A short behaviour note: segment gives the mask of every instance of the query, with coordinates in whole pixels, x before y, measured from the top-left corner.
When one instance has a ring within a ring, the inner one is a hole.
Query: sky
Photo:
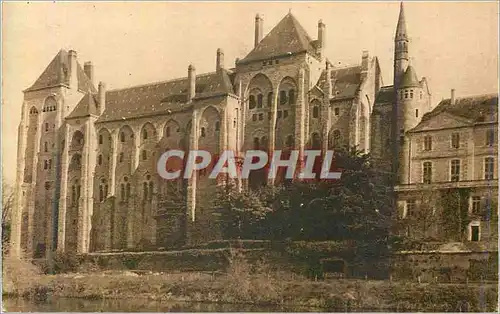
[[[392,83],[393,41],[399,10],[399,2],[220,2],[17,2],[3,3],[2,24],[2,150],[3,173],[8,183],[15,180],[17,145],[17,132],[23,99],[22,89],[30,87],[61,48],[77,50],[79,62],[93,61],[96,81],[104,81],[109,89],[124,87],[187,76],[187,66],[194,63],[198,74],[214,71],[217,47],[224,50],[226,67],[233,67],[236,57],[242,58],[253,49],[255,13],[261,14],[264,19],[264,35],[268,33],[290,10],[313,39],[317,39],[317,23],[320,18],[326,25],[326,55],[333,64],[341,66],[360,63],[363,50],[368,50],[371,56],[378,56],[385,86]],[[498,4],[494,2],[419,2],[407,1],[404,5],[410,44],[411,65],[415,67],[418,77],[426,77],[430,85],[434,106],[443,98],[449,98],[451,88],[456,89],[456,97],[468,95],[498,92]]]

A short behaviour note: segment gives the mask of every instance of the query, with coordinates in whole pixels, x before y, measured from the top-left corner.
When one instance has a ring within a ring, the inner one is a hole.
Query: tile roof
[[[426,114],[422,117],[422,121],[427,120],[439,114],[444,112],[475,122],[498,121],[498,94],[487,94],[483,95],[477,95],[460,98],[457,98],[453,106],[450,99],[444,99],[430,112]]]
[[[352,66],[340,68],[333,68],[331,71],[331,79],[332,87],[333,99],[338,99],[351,98],[355,96],[361,83],[361,66],[357,65],[356,66]],[[318,83],[323,91],[325,88],[325,80],[326,70],[323,70]]]
[[[291,13],[288,13],[260,42],[246,57],[239,61],[239,63],[244,63],[272,58],[275,57],[298,53],[307,51],[313,55],[316,55],[315,41],[313,41],[299,22]]]
[[[89,91],[79,102],[75,107],[73,111],[65,119],[69,119],[81,117],[85,117],[91,115],[99,116],[99,112],[98,101],[95,94],[93,94]]]
[[[58,54],[53,59],[32,86],[25,90],[25,92],[46,88],[69,84],[69,71],[68,52],[64,50],[60,50]],[[77,61],[77,71],[78,89],[85,92],[90,89],[92,92],[96,92],[95,87],[85,73],[81,66]]]
[[[120,89],[115,90],[111,90],[106,93],[106,106],[104,112],[96,122],[120,120],[165,112],[168,110],[184,110],[190,108],[191,104],[186,104],[187,100],[188,78],[183,78]],[[219,72],[215,72],[197,75],[196,80],[196,93],[195,100],[199,99],[231,94],[235,94],[230,77],[230,73],[226,70]]]
[[[406,70],[403,77],[401,86],[402,88],[411,87],[418,87],[420,86],[415,69],[410,65],[409,65]]]
[[[393,85],[389,85],[391,86],[385,86],[381,87],[377,95],[375,103],[392,103],[394,100],[394,89]]]

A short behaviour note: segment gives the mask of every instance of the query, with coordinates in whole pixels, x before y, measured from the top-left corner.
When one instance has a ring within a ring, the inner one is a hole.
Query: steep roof
[[[435,116],[444,112],[451,114],[455,116],[467,119],[474,122],[498,121],[498,94],[487,94],[485,95],[477,95],[460,98],[457,98],[454,105],[451,104],[451,99],[444,99],[430,112],[426,114],[422,117],[422,121],[425,121]]]
[[[405,38],[407,38],[407,32],[405,16],[404,11],[404,7],[403,2],[401,2],[399,16],[396,31],[396,39]]]
[[[187,100],[188,78],[177,79],[109,91],[106,94],[106,106],[104,111],[97,122],[110,121],[145,116],[152,114],[164,112],[167,110],[180,110],[190,108],[190,105],[186,104]],[[196,99],[207,98],[231,94],[235,94],[231,83],[230,74],[226,69],[219,72],[214,72],[205,74],[197,75],[196,80]]]
[[[355,96],[358,89],[361,83],[361,68],[360,64],[355,66],[352,66],[340,68],[333,68],[331,71],[330,81],[331,79],[333,99],[338,99],[351,98]],[[319,85],[323,91],[324,90],[326,81],[325,83],[326,70],[324,70],[320,77],[318,86]]]
[[[69,85],[69,67],[68,52],[65,50],[60,50],[32,86],[25,90],[25,92],[63,85]],[[93,92],[97,92],[90,79],[86,75],[81,65],[77,62],[77,71],[78,89],[82,91],[88,91],[89,89]]]
[[[376,99],[375,103],[392,103],[394,100],[394,89],[393,85],[389,85],[391,86],[385,86],[381,87],[376,97]]]
[[[402,88],[411,87],[416,87],[420,86],[420,85],[415,69],[410,65],[409,65],[406,70],[403,77],[401,85]]]
[[[260,42],[245,58],[239,61],[239,63],[243,63],[271,58],[295,53],[306,52],[306,51],[316,56],[316,51],[314,42],[310,37],[302,26],[294,16],[289,12]]]
[[[99,116],[99,110],[98,101],[95,94],[93,94],[89,91],[79,102],[75,107],[73,111],[65,119],[69,119],[81,117],[85,117],[91,115]]]

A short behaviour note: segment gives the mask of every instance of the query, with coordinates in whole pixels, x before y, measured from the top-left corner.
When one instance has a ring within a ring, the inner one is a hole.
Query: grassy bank
[[[496,310],[497,290],[496,284],[425,284],[368,280],[346,280],[332,279],[320,281],[311,280],[292,273],[277,270],[264,263],[249,264],[243,256],[237,254],[230,259],[227,272],[198,272],[164,273],[121,271],[93,271],[54,275],[44,275],[39,272],[27,261],[6,260],[4,266],[4,290],[7,294],[43,300],[50,296],[57,297],[70,297],[94,299],[136,299],[215,302],[224,303],[275,304],[299,307],[309,309],[342,310],[383,309],[397,311],[490,311]]]

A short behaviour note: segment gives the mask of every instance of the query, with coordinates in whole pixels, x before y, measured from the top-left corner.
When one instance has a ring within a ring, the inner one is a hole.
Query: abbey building
[[[429,85],[409,63],[411,50],[402,4],[394,41],[394,83],[385,86],[377,58],[364,51],[359,53],[359,65],[338,68],[324,53],[327,43],[326,26],[320,19],[315,40],[309,36],[296,18],[290,12],[264,37],[263,19],[256,15],[254,47],[243,59],[237,59],[234,66],[228,67],[221,48],[214,55],[214,72],[197,73],[194,65],[188,65],[186,77],[107,91],[105,83],[95,83],[92,62],[85,62],[82,66],[75,51],[59,51],[38,79],[24,93],[19,130],[18,163],[12,241],[16,250],[23,249],[40,258],[49,248],[80,253],[120,249],[165,248],[188,243],[193,244],[218,238],[216,215],[202,205],[210,193],[210,182],[198,175],[186,180],[166,181],[159,177],[156,168],[159,156],[168,149],[204,149],[216,154],[224,150],[232,150],[240,154],[249,149],[278,150],[332,149],[347,145],[371,152],[377,160],[388,161],[387,167],[397,169],[401,220],[419,207],[419,194],[423,185],[446,189],[465,185],[473,190],[466,201],[477,214],[497,190],[497,94],[446,99],[433,109]],[[478,215],[469,225],[469,240],[480,241],[485,237],[484,222]],[[244,188],[271,183],[257,171],[243,184]],[[430,233],[437,235],[439,227]]]

